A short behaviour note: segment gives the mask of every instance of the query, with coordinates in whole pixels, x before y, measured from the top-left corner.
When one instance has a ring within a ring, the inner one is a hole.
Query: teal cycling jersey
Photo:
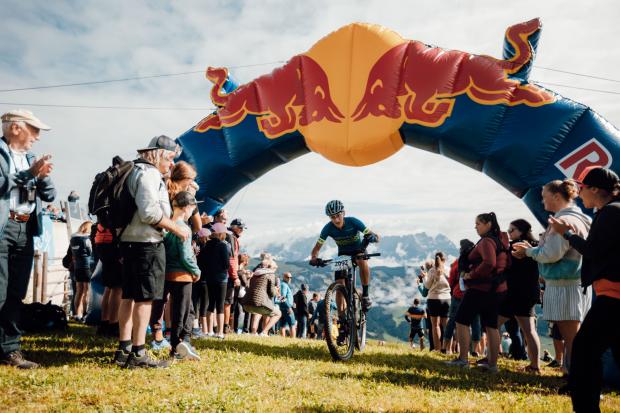
[[[361,251],[362,241],[360,234],[361,233],[365,235],[370,233],[370,231],[359,219],[352,217],[345,217],[343,226],[340,230],[331,222],[325,225],[321,232],[317,243],[322,245],[330,236],[333,239],[338,247],[338,255],[350,255]]]

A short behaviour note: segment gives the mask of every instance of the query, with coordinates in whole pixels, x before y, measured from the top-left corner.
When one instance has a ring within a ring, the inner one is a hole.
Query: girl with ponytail
[[[433,265],[428,272],[424,281],[424,286],[428,289],[427,302],[427,313],[431,320],[433,345],[431,350],[446,352],[445,345],[442,340],[441,333],[447,325],[449,309],[451,297],[450,290],[450,286],[448,282],[448,275],[445,269],[445,257],[442,251],[435,254]]]

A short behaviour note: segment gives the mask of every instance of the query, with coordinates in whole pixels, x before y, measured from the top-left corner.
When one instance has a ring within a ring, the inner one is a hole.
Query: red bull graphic
[[[210,115],[197,124],[194,130],[198,132],[205,132],[210,129],[235,126],[245,119],[248,114],[257,115],[258,129],[269,138],[276,138],[299,128],[325,119],[331,122],[339,123],[344,117],[331,98],[330,89],[327,75],[318,63],[308,56],[296,55],[284,66],[275,70],[272,74],[259,77],[255,80],[240,87],[230,94],[222,94],[222,87],[229,75],[226,68],[209,68],[206,75],[215,85],[211,92],[212,102],[221,108],[216,113]]]
[[[541,28],[538,18],[512,27],[507,32],[506,36],[517,52],[511,60],[501,60],[486,56],[479,56],[459,51],[430,47],[418,41],[411,41],[395,46],[383,55],[371,69],[363,98],[352,113],[353,120],[358,121],[370,115],[377,117],[384,116],[396,119],[403,118],[408,123],[434,127],[441,125],[451,115],[455,102],[454,97],[464,94],[479,104],[490,105],[504,104],[511,106],[523,104],[534,107],[555,102],[554,95],[537,86],[529,84],[522,85],[521,81],[509,78],[509,74],[516,73],[534,57],[527,38]],[[405,104],[399,103],[402,97]],[[395,68],[398,75],[394,75]]]
[[[505,35],[502,59],[429,46],[419,41],[405,39],[397,33],[378,25],[355,23],[343,27],[321,39],[306,52],[293,57],[287,64],[236,89],[225,68],[208,68],[207,75],[212,82],[211,99],[218,108],[178,139],[184,148],[181,157],[197,168],[202,209],[212,212],[225,203],[240,189],[271,169],[311,151],[341,165],[362,166],[385,160],[406,145],[442,154],[486,174],[525,202],[543,224],[548,217],[541,204],[541,186],[552,180],[578,176],[590,166],[606,166],[618,171],[620,155],[620,131],[587,106],[570,100],[529,81],[542,26],[538,18],[509,27]]]

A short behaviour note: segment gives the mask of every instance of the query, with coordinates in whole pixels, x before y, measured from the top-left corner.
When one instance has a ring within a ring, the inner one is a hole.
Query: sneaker
[[[168,350],[172,348],[170,344],[166,338],[165,338],[160,342],[155,341],[157,340],[153,340],[151,343],[151,349],[154,351]]]
[[[128,357],[125,367],[130,369],[135,368],[165,368],[169,367],[169,362],[166,360],[155,360],[149,357],[149,355],[145,353],[141,356],[140,356],[133,352],[131,352]]]
[[[469,353],[471,354],[470,355],[475,358],[479,357],[479,354],[477,352],[473,351]]]
[[[180,359],[191,360],[195,360],[199,361],[202,360],[190,343],[184,342],[180,342],[176,347],[176,354],[178,354]]]
[[[218,334],[214,336],[214,337],[218,339],[222,339],[222,341],[225,337],[225,335],[223,334]]]
[[[476,361],[476,365],[488,364],[488,358],[485,357],[485,358],[480,359]]]
[[[477,366],[480,370],[485,371],[491,373],[498,373],[498,369],[497,365],[493,366],[491,366],[487,363],[481,363],[477,364]]]
[[[230,332],[230,326],[227,324],[225,324],[224,327],[224,334],[229,334]]]
[[[558,361],[554,359],[548,365],[547,363],[547,367],[556,368],[561,367],[561,365]]]
[[[21,369],[35,369],[39,367],[39,364],[25,359],[21,351],[17,350],[18,351],[13,351],[5,355],[0,358],[0,364],[5,365],[12,366]]]
[[[114,354],[113,358],[112,363],[117,365],[121,367],[125,366],[130,353],[124,351],[120,349],[117,349]]]
[[[267,333],[263,332],[259,334],[258,335],[258,336],[263,337],[269,337],[269,335]]]
[[[362,296],[361,300],[362,308],[364,311],[368,311],[372,306],[372,302],[369,296]]]
[[[449,361],[445,362],[445,364],[451,367],[470,368],[469,362],[465,360],[459,359],[461,358],[456,358],[456,359]]]
[[[192,329],[191,337],[195,339],[200,339],[204,337],[205,335],[200,328],[194,328],[196,329]]]

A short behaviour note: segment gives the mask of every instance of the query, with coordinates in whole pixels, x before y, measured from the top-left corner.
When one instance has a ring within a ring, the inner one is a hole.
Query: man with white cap
[[[165,275],[165,248],[163,242],[164,230],[171,232],[184,242],[190,235],[190,231],[171,220],[171,208],[166,187],[163,178],[168,175],[180,150],[175,141],[167,136],[162,135],[151,139],[147,147],[138,150],[139,157],[133,170],[127,179],[127,188],[135,201],[137,209],[129,224],[120,235],[120,245],[123,262],[122,287],[122,299],[119,311],[119,346],[114,356],[114,361],[117,365],[133,368],[138,367],[147,368],[168,367],[165,360],[159,361],[151,359],[145,351],[146,329],[151,315],[152,301],[163,298]]]
[[[51,155],[46,155],[38,159],[30,151],[34,143],[39,140],[40,130],[50,130],[50,128],[33,115],[30,111],[19,109],[4,113],[1,118],[3,136],[0,142],[0,364],[8,365],[24,369],[37,368],[38,364],[24,359],[20,349],[21,332],[17,325],[23,300],[26,294],[32,268],[34,252],[33,237],[41,235],[42,229],[41,214],[42,208],[41,201],[51,202],[55,199],[56,191],[49,176],[52,171]]]

